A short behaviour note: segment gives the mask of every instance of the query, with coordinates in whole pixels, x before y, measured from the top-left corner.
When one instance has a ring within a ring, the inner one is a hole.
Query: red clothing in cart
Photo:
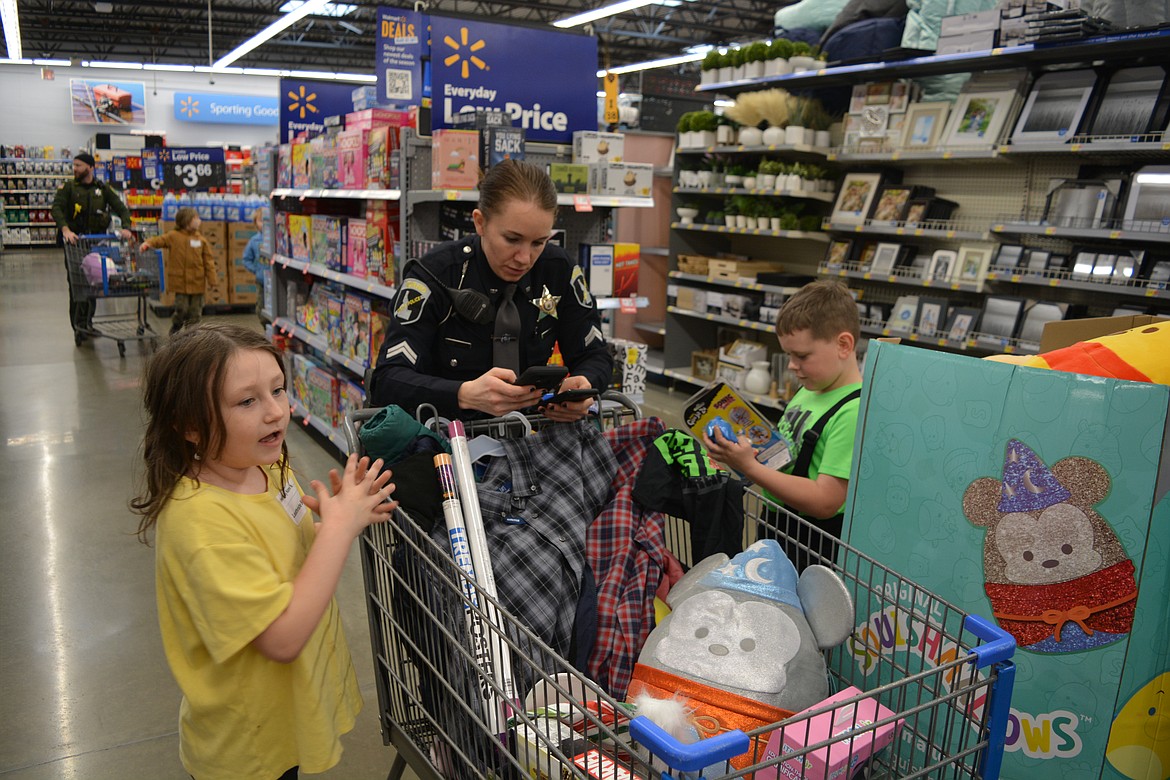
[[[614,497],[589,527],[587,535],[587,559],[597,584],[597,634],[586,672],[591,678],[616,698],[624,699],[638,656],[654,624],[654,597],[672,558],[665,542],[665,517],[662,513],[644,510],[632,497],[635,481],[648,451],[666,427],[657,417],[640,420],[609,430],[605,434],[619,466],[612,483]]]

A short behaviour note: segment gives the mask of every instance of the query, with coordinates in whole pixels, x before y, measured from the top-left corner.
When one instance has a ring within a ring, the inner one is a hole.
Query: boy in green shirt
[[[712,457],[732,467],[763,489],[765,496],[800,515],[829,534],[839,536],[842,529],[842,513],[847,492],[859,403],[861,376],[855,351],[860,332],[856,304],[847,289],[837,281],[821,280],[808,284],[784,303],[777,318],[776,331],[781,348],[788,356],[790,368],[802,385],[789,402],[778,428],[792,444],[792,461],[777,472],[758,462],[746,436],[732,443],[717,430],[714,440],[704,435],[703,442]],[[801,550],[787,550],[798,570],[813,562]],[[811,544],[829,559],[835,553],[832,545]],[[785,528],[782,516],[779,525],[789,536],[799,536],[794,528]],[[801,539],[806,546],[813,540]]]

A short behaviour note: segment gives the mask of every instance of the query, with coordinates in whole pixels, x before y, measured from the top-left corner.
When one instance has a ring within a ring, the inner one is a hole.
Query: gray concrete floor
[[[126,506],[136,487],[141,429],[139,378],[149,344],[128,343],[122,359],[113,340],[100,338],[75,347],[68,323],[65,276],[58,250],[25,251],[0,249],[0,740],[0,774],[5,780],[187,778],[178,759],[177,719],[180,694],[167,668],[158,633],[154,598],[153,553],[135,538],[136,519]],[[366,704],[353,732],[343,738],[345,752],[338,768],[317,777],[356,780],[385,778],[395,755],[380,736],[360,565],[356,552],[351,556],[337,596]],[[322,478],[336,462],[334,456],[296,425],[287,438],[298,472]],[[664,417],[668,426],[679,425],[678,409],[688,393],[649,388],[644,410]],[[226,315],[243,324],[256,324],[253,315]],[[151,317],[156,331],[165,333],[169,323]]]

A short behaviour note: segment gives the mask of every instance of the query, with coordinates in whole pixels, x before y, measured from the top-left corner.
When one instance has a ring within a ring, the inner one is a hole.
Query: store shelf
[[[347,274],[331,270],[322,265],[299,260],[281,255],[273,255],[271,259],[274,264],[307,272],[309,274],[341,283],[351,288],[362,291],[375,296],[392,300],[396,292],[394,288],[376,283],[371,281]]]
[[[754,394],[741,389],[736,391],[752,404],[781,411],[785,410],[786,404],[780,399],[765,395]],[[700,387],[706,386],[711,381],[697,378],[691,374],[689,368],[665,368],[660,375]]]
[[[1019,68],[1045,64],[1091,62],[1104,58],[1115,64],[1164,53],[1170,37],[1170,28],[1135,32],[1108,34],[1066,43],[1046,44],[1031,44],[958,54],[936,55],[835,66],[807,72],[701,85],[695,91],[731,94],[774,86],[793,89],[850,85],[859,83],[965,72],[976,72]]]
[[[679,194],[710,195],[744,195],[797,198],[822,201],[828,203],[834,202],[836,198],[836,193],[831,193],[803,190],[796,191],[792,190],[730,188],[724,187],[708,187],[692,188],[674,187],[673,192]]]
[[[271,192],[272,197],[305,199],[312,198],[353,199],[370,200],[400,200],[402,191],[395,189],[371,189],[353,190],[331,189],[308,189],[278,188]]]
[[[703,283],[739,289],[768,292],[774,292],[786,295],[792,295],[798,291],[800,287],[791,287],[762,284],[744,279],[731,280],[677,271],[670,271],[668,276],[673,279]]]
[[[721,154],[736,153],[784,153],[790,155],[807,155],[825,159],[830,149],[804,144],[774,144],[772,145],[716,145],[704,147],[676,147],[675,154],[710,154],[717,153]]]
[[[976,293],[981,291],[981,285],[974,283],[965,283],[921,278],[917,269],[895,269],[895,273],[887,274],[875,274],[857,265],[852,264],[832,265],[823,262],[818,268],[818,273],[825,275],[911,286]]]
[[[826,233],[820,232],[798,231],[776,231],[756,229],[749,229],[729,228],[725,226],[692,224],[687,226],[677,222],[671,222],[671,229],[702,232],[708,232],[735,235],[744,235],[796,239],[828,243],[829,237]]]
[[[667,312],[698,319],[710,321],[747,329],[769,332],[774,332],[775,326],[772,324],[733,318],[721,315],[700,313],[675,306],[667,306]]]
[[[1153,157],[1164,158],[1166,152],[1170,150],[1170,138],[1159,132],[1155,134],[1135,135],[1125,137],[1109,136],[1102,137],[1086,136],[1076,136],[1059,143],[1039,143],[1011,144],[1000,147],[1001,153],[1008,155],[1023,155],[1106,156],[1113,158],[1140,158]]]
[[[877,337],[898,338],[911,343],[981,354],[1001,353],[1006,354],[1035,354],[1038,350],[1038,344],[976,333],[963,340],[953,340],[934,334],[921,334],[913,329],[891,329],[883,323],[863,319],[861,323],[861,332],[865,335]]]
[[[313,428],[323,435],[345,455],[349,454],[348,445],[343,434],[334,428],[329,421],[310,414],[307,408],[298,400],[294,398],[290,404],[292,415],[305,425]]]
[[[971,222],[929,221],[909,226],[904,225],[875,224],[871,219],[862,224],[837,223],[826,221],[823,226],[830,231],[856,233],[879,236],[906,237],[917,237],[941,240],[962,240],[985,241],[990,239],[990,231],[987,227],[981,230]]]
[[[625,298],[607,297],[594,297],[598,310],[615,310],[625,308],[645,308],[649,306],[649,299],[643,295],[636,297]]]
[[[1123,241],[1152,244],[1170,244],[1170,229],[1163,232],[1126,229],[1062,227],[1024,222],[999,222],[991,225],[991,232],[1003,235],[1030,235],[1072,240],[1105,241]]]
[[[55,227],[55,223],[51,221],[45,222],[6,222],[5,227],[44,227],[48,228]]]
[[[946,161],[1004,161],[1001,155],[1002,149],[980,148],[939,148],[901,150],[897,149],[869,152],[850,151],[842,148],[831,151],[827,157],[829,161],[868,163],[932,163]]]
[[[650,208],[655,205],[652,197],[633,197],[585,194],[575,195],[560,193],[557,197],[558,206],[574,206],[578,204],[578,199],[585,199],[592,207]],[[434,202],[447,201],[478,202],[480,193],[476,190],[415,190],[410,193],[411,200],[417,202]]]
[[[1170,290],[1164,288],[1164,283],[1151,283],[1139,279],[1131,280],[1127,283],[1111,283],[1086,281],[1057,276],[1050,272],[1039,274],[991,268],[988,273],[989,280],[1015,284],[1080,290],[1109,295],[1116,295],[1140,298],[1151,298],[1170,301]]]
[[[364,377],[368,366],[363,362],[342,354],[330,348],[326,337],[321,334],[315,334],[283,317],[277,317],[272,320],[273,328],[294,337],[318,350],[333,364],[345,368],[359,377]]]
[[[638,330],[645,332],[664,336],[666,332],[665,323],[664,321],[656,321],[652,322],[639,322],[634,324],[633,327]]]
[[[29,194],[55,194],[57,190],[35,189],[23,189],[21,190],[0,190],[0,195]]]

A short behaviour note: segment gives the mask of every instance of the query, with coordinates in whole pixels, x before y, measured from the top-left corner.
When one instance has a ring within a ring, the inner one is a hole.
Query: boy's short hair
[[[194,218],[198,215],[198,211],[194,207],[185,206],[178,209],[175,216],[175,225],[178,230],[187,230]]]
[[[776,326],[777,337],[789,335],[799,330],[808,329],[814,338],[821,340],[833,340],[842,332],[852,333],[855,343],[860,339],[860,323],[855,301],[846,287],[838,281],[829,279],[811,282],[803,287],[783,304],[777,317]]]

